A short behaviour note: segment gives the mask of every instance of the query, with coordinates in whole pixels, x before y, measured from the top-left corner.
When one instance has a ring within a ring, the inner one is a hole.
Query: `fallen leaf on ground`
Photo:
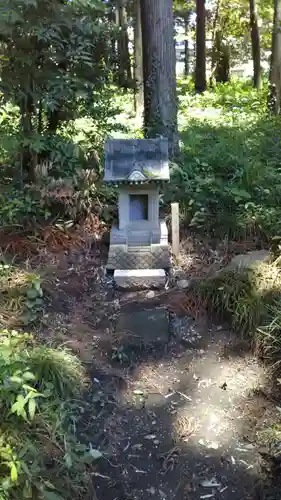
[[[152,440],[156,439],[157,436],[154,434],[149,434],[145,436],[144,435],[144,439],[148,440]]]
[[[200,444],[205,447],[209,449],[218,449],[219,447],[219,443],[211,441],[205,441],[202,439],[200,439],[199,441],[199,445]]]
[[[213,478],[209,480],[207,479],[202,481],[201,484],[202,487],[219,487],[217,488],[221,487],[221,484],[217,482],[216,478]]]
[[[94,460],[101,458],[103,456],[101,452],[100,451],[96,449],[90,448],[89,452],[92,458],[96,459]]]

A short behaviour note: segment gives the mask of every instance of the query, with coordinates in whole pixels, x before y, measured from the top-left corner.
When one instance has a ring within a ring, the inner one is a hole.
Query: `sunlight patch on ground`
[[[197,384],[197,388],[193,388],[192,402],[181,409],[180,415],[190,415],[197,419],[197,437],[203,439],[202,443],[213,448],[219,447],[221,443],[230,440],[237,434],[238,428],[237,421],[243,417],[243,411],[241,407],[241,401],[245,405],[251,391],[261,383],[261,373],[257,364],[251,359],[245,359],[241,360],[237,359],[225,360],[218,362],[214,358],[208,359],[208,356],[204,356],[202,360],[193,364],[194,376],[198,377]],[[242,413],[236,414],[235,419],[233,413],[239,404]]]
[[[140,397],[147,408],[153,409],[156,399],[166,413],[168,412],[172,421],[173,438],[176,443],[186,443],[191,439],[195,438],[196,442],[207,448],[217,449],[227,444],[241,433],[241,421],[248,402],[251,398],[251,393],[256,387],[261,385],[263,380],[263,370],[252,357],[224,359],[220,358],[214,350],[214,346],[210,346],[210,351],[194,350],[194,354],[190,360],[176,359],[169,361],[156,362],[154,360],[139,368],[126,394],[126,400],[132,404],[139,404]],[[150,401],[151,393],[154,397]],[[158,400],[154,395],[158,394]]]

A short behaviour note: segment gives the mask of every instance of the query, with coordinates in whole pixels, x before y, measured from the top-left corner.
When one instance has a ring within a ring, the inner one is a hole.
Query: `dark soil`
[[[185,300],[185,292],[176,289],[147,296],[147,292],[109,293],[105,284],[102,254],[84,255],[60,258],[46,271],[45,292],[49,301],[39,334],[71,347],[87,365],[92,384],[87,398],[85,414],[81,417],[80,430],[81,438],[103,453],[93,473],[97,500],[187,499],[280,499],[264,470],[264,462],[260,450],[265,430],[278,418],[276,404],[267,397],[266,374],[263,367],[240,340],[221,325],[209,324],[206,318],[197,314],[185,315],[179,304]],[[168,309],[170,321],[168,338],[157,345],[146,343],[134,346],[128,333],[115,329],[121,314],[131,314],[135,311],[160,306]],[[221,263],[219,255],[215,252],[215,259]]]

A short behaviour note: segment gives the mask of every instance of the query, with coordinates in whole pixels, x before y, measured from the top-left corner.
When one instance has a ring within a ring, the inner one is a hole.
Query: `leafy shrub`
[[[222,108],[226,111],[230,111],[235,113],[240,112],[245,112],[262,114],[266,111],[268,90],[268,81],[264,79],[262,90],[257,91],[253,88],[252,81],[240,78],[233,78],[227,83],[222,83],[216,84],[213,88],[209,89],[202,94],[195,94],[194,83],[191,77],[178,80],[178,94],[180,102],[183,107],[207,108]]]
[[[42,311],[43,305],[43,292],[41,286],[41,278],[35,273],[28,272],[11,265],[0,263],[0,323],[2,327],[13,327],[21,325],[27,325],[37,320]]]
[[[180,201],[184,224],[219,237],[242,238],[249,233],[261,235],[267,238],[280,233],[281,205],[280,163],[281,153],[279,136],[280,120],[267,117],[265,113],[266,101],[266,90],[259,92],[250,88],[248,83],[235,81],[226,85],[219,85],[211,93],[207,92],[195,98],[188,96],[182,101],[180,119],[182,130],[181,134],[183,158],[181,163],[171,166],[171,181],[165,192],[165,202]],[[218,109],[214,114],[210,107]]]
[[[20,120],[19,109],[11,103],[5,103],[4,99],[2,94],[0,92],[0,134],[1,138],[0,147],[0,163],[2,164],[8,162],[18,150],[20,141],[19,133],[18,132]]]
[[[11,185],[10,187],[0,191],[0,228],[4,229],[9,228],[12,226],[17,226],[30,227],[32,222],[46,220],[50,217],[51,214],[47,207],[43,207],[39,197],[33,196],[33,192],[29,186],[23,189],[19,189]]]
[[[41,210],[63,220],[78,222],[86,217],[92,212],[99,212],[102,206],[106,204],[110,199],[114,200],[114,191],[100,183],[99,177],[94,169],[78,169],[74,170],[71,177],[62,177],[56,178],[51,174],[52,168],[48,163],[38,168],[38,178],[36,184],[32,186],[33,194],[34,199],[40,197],[40,202]]]
[[[0,376],[1,380],[0,393],[1,425],[0,450],[0,495],[3,500],[34,498],[49,500],[64,500],[77,497],[77,493],[85,495],[90,486],[87,482],[86,465],[100,456],[99,452],[79,443],[75,435],[74,427],[71,423],[75,413],[75,408],[69,398],[75,395],[76,399],[85,387],[85,376],[83,368],[76,357],[64,348],[58,350],[36,345],[31,335],[4,330],[0,334]]]

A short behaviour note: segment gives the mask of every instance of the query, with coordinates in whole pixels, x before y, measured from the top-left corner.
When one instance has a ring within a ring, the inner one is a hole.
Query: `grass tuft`
[[[78,358],[68,349],[60,347],[55,349],[41,345],[40,345],[28,352],[26,352],[28,362],[32,371],[36,373],[36,377],[40,388],[50,384],[54,387],[57,397],[67,399],[77,396],[81,390],[85,385],[85,371]]]
[[[0,409],[1,413],[0,434],[0,498],[6,500],[31,498],[64,500],[83,497],[87,498],[88,492],[92,499],[94,494],[87,468],[100,454],[97,450],[93,450],[78,441],[76,434],[76,422],[79,414],[83,409],[81,398],[85,385],[86,377],[81,363],[71,352],[63,348],[54,349],[43,345],[37,345],[33,336],[3,329],[0,336]]]
[[[209,310],[217,314],[222,318],[230,321],[231,325],[241,336],[250,338],[260,355],[271,364],[275,372],[281,373],[281,270],[278,261],[270,263],[261,263],[249,269],[222,272],[216,277],[199,284],[196,292],[201,297],[206,298]]]

